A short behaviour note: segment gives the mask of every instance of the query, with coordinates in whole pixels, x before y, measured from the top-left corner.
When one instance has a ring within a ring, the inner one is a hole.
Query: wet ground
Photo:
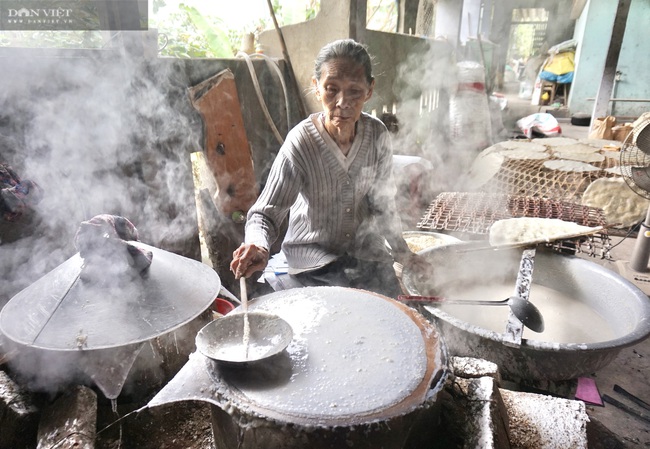
[[[591,376],[595,381],[601,395],[607,395],[628,406],[640,413],[650,417],[650,410],[645,410],[613,390],[614,385],[618,385],[646,402],[650,404],[650,383],[647,378],[650,371],[650,337],[639,344],[622,350],[613,362]],[[597,406],[588,406],[588,413],[625,441],[630,448],[650,448],[650,421],[645,421],[606,402],[603,407]],[[622,275],[642,289],[646,294],[650,293],[650,283],[637,281],[627,271],[619,272],[621,262],[629,260],[636,242],[636,238],[629,238],[624,240],[612,250],[613,261],[597,260],[592,260]],[[614,245],[621,241],[622,237],[612,237]]]

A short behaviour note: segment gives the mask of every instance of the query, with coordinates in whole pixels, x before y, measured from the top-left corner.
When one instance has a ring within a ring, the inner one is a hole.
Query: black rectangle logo
[[[0,0],[0,31],[55,30],[87,30],[143,31],[148,29],[148,0],[10,0]]]

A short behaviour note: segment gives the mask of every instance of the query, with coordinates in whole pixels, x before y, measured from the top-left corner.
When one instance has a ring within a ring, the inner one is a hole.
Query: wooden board
[[[197,85],[189,88],[190,101],[199,112],[203,120],[204,132],[204,151],[208,165],[214,176],[217,186],[213,199],[219,211],[228,216],[239,211],[245,215],[257,197],[258,191],[254,173],[250,146],[246,134],[234,77],[231,71],[227,69]]]

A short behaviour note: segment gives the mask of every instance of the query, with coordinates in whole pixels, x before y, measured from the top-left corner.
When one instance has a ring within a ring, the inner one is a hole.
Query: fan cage
[[[636,126],[628,135],[621,149],[620,158],[620,169],[621,175],[632,191],[643,198],[650,199],[650,118]]]

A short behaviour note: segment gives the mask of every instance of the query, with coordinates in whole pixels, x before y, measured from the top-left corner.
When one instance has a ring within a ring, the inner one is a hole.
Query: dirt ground
[[[98,432],[95,449],[214,449],[211,425],[210,405],[206,403],[193,401],[184,401],[151,409],[146,409],[140,412],[129,414],[134,405],[118,406],[118,415],[124,417],[121,421],[117,421],[118,417],[113,411],[109,404],[98,406]]]

